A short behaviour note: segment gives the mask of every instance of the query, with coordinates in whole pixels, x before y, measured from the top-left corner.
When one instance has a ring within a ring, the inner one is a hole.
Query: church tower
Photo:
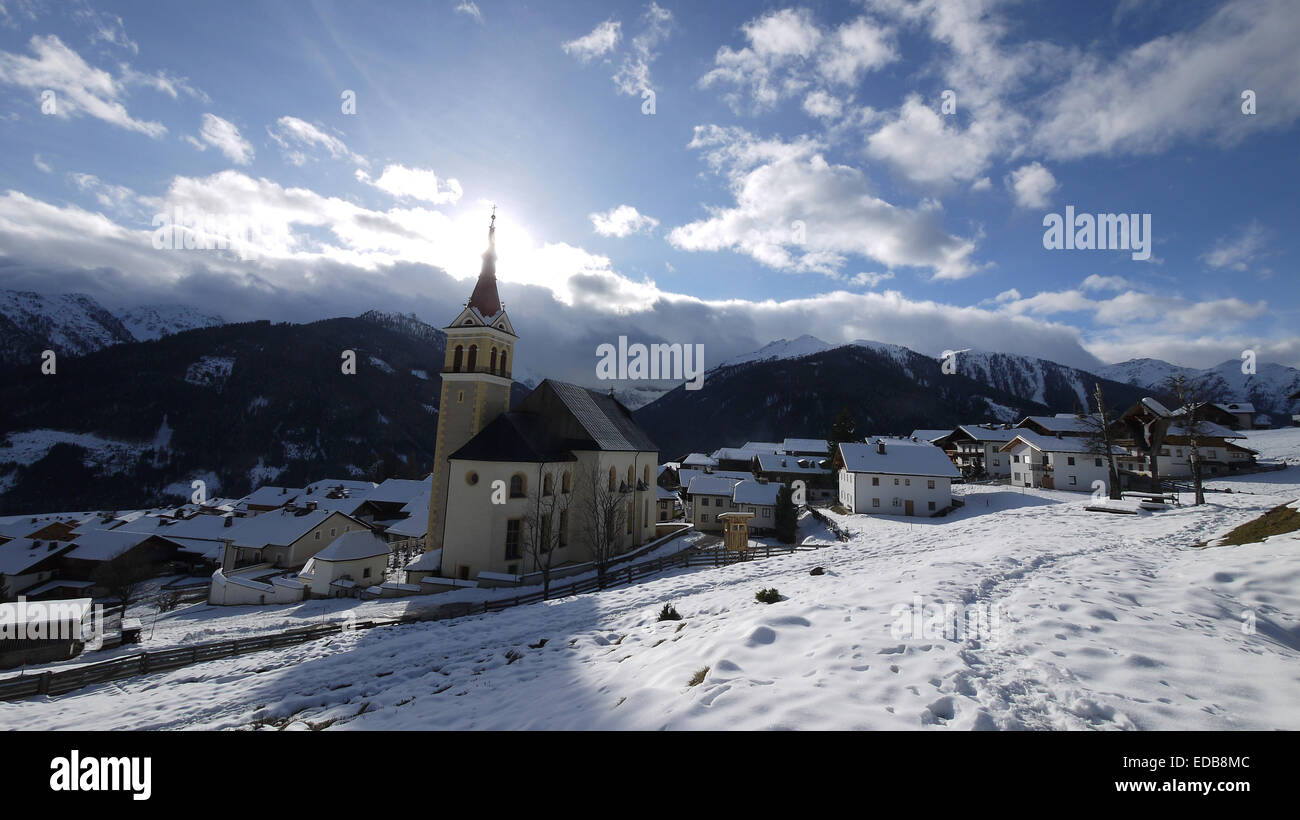
[[[463,310],[445,330],[447,336],[438,419],[432,489],[426,549],[442,549],[446,535],[447,484],[449,475],[449,457],[497,417],[509,410],[516,335],[499,297],[495,273],[495,211],[494,207],[488,233],[488,245],[476,285]]]

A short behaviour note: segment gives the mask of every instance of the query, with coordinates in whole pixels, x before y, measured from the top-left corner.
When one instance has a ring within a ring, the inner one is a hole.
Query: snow
[[[417,378],[427,381],[429,380],[429,376],[426,370],[418,369],[413,369],[409,372]]]
[[[85,462],[87,466],[99,468],[104,475],[111,475],[133,467],[149,444],[112,439],[93,434],[68,432],[46,429],[37,429],[28,431],[9,433],[6,440],[0,446],[0,464],[11,462],[27,465],[33,464],[46,456],[51,448],[60,443],[72,444],[87,451]]]
[[[187,368],[185,381],[200,386],[208,386],[220,388],[230,376],[235,363],[235,358],[227,356],[214,356],[208,355],[202,357]]]
[[[851,472],[859,472],[904,475],[919,475],[958,478],[960,474],[943,450],[927,441],[913,441],[909,439],[869,437],[867,442],[842,442],[839,447],[846,469]],[[879,444],[884,445],[882,454]]]
[[[188,305],[172,304],[160,304],[158,305],[144,305],[127,309],[120,314],[121,321],[136,339],[142,341],[158,339],[164,336],[190,329],[223,325],[224,321],[219,315],[205,314]]]
[[[330,729],[1146,729],[1151,730],[1300,729],[1294,685],[1300,612],[1300,532],[1238,547],[1199,547],[1275,506],[1300,499],[1300,430],[1251,431],[1249,443],[1268,458],[1291,461],[1288,469],[1209,481],[1208,504],[1137,515],[1091,513],[1077,493],[992,486],[959,487],[966,505],[937,519],[827,514],[852,535],[838,543],[807,515],[800,520],[800,537],[825,548],[728,566],[672,570],[633,585],[453,620],[341,632],[326,639],[86,688],[60,697],[0,703],[0,727],[29,729],[305,728],[307,723],[335,720]],[[146,621],[147,645],[174,645],[316,623],[390,615],[452,601],[481,600],[495,591],[467,589],[439,595],[374,601],[326,600],[279,607],[187,607]],[[768,605],[753,600],[757,589],[776,587],[784,600]],[[671,602],[685,619],[659,623],[654,613]],[[986,634],[970,629],[973,615],[988,616]],[[949,606],[965,631],[942,626]],[[705,667],[702,683],[687,685]]]
[[[371,365],[376,367],[385,373],[390,374],[395,373],[395,370],[385,361],[373,355],[368,358]]]
[[[386,542],[369,530],[345,532],[312,558],[316,561],[342,561],[357,560],[382,555],[388,555],[390,550]]]
[[[793,340],[781,339],[773,341],[754,351],[733,357],[721,363],[718,367],[728,367],[753,362],[780,359],[794,359],[830,350],[836,346],[810,335],[803,335]]]

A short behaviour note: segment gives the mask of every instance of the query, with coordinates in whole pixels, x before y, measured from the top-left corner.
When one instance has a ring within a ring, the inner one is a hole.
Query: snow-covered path
[[[1300,533],[1240,547],[1199,548],[1195,546],[1300,495],[1300,466],[1282,472],[1217,482],[1240,492],[1211,494],[1207,505],[1134,516],[1086,512],[1086,494],[971,486],[965,508],[944,519],[843,518],[854,538],[824,549],[728,567],[676,571],[637,585],[459,620],[371,630],[272,652],[253,654],[46,699],[0,704],[0,728],[178,728],[317,727],[378,729],[589,728],[757,729],[1090,728],[1187,729],[1300,728]],[[919,598],[926,611],[949,604],[1000,615],[993,635],[954,636],[899,633],[899,614]],[[762,587],[777,587],[785,599],[769,606],[753,599]],[[685,620],[658,622],[654,615],[666,601],[674,604]],[[1249,610],[1256,629],[1242,630]],[[687,685],[706,666],[702,683]]]

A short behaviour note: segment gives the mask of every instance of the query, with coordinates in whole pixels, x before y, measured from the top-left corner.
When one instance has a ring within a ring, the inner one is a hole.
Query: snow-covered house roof
[[[418,571],[435,572],[439,570],[441,563],[441,548],[424,552],[405,566],[405,570],[410,571]]]
[[[1253,415],[1256,411],[1252,403],[1248,402],[1234,402],[1230,403],[1216,403],[1215,406],[1227,412],[1234,414],[1249,414]]]
[[[268,546],[289,546],[333,515],[344,515],[338,512],[317,509],[310,512],[275,510],[253,517],[237,520],[233,526],[225,530],[225,537],[233,539],[236,546],[247,548],[262,548]]]
[[[427,497],[431,494],[432,476],[422,480],[399,479],[391,478],[381,483],[366,495],[366,499],[377,503],[406,504],[422,496]]]
[[[908,437],[932,443],[938,439],[947,436],[953,432],[953,429],[914,429]]]
[[[0,575],[7,575],[11,576],[23,574],[33,567],[48,559],[59,555],[71,548],[72,542],[38,541],[26,538],[18,538],[0,545]]]
[[[781,445],[781,451],[788,454],[829,454],[829,443],[824,439],[798,438],[785,438]]]
[[[323,479],[307,485],[303,491],[305,495],[318,496],[339,489],[346,491],[349,495],[354,497],[368,494],[378,486],[374,482],[351,479],[336,479]]]
[[[685,467],[716,467],[718,463],[716,459],[704,454],[693,452],[688,455],[681,463]]]
[[[1060,414],[1053,416],[1029,416],[1022,420],[1016,427],[1024,428],[1032,424],[1050,433],[1058,433],[1077,435],[1089,432],[1093,429],[1095,422],[1088,417],[1079,416],[1074,414]]]
[[[1223,426],[1216,423],[1198,419],[1196,426],[1198,438],[1246,439],[1247,435]],[[1171,423],[1165,435],[1185,437],[1189,435],[1187,426],[1176,423]]]
[[[750,450],[744,447],[737,448],[733,447],[724,447],[716,450],[711,454],[712,458],[718,461],[725,460],[733,460],[746,461],[751,460],[754,456],[759,454],[759,451]]]
[[[762,454],[758,456],[760,471],[765,472],[823,474],[831,472],[829,466],[825,463],[826,459],[809,456],[803,457],[795,455],[770,455]]]
[[[944,451],[929,442],[913,441],[909,438],[871,438],[866,442],[843,442],[839,444],[839,456],[848,472],[857,472],[915,476],[928,476],[958,478],[960,474]]]
[[[672,491],[656,485],[657,496],[657,500],[662,501],[677,500],[677,494]]]
[[[269,485],[259,487],[247,496],[239,501],[239,505],[246,507],[252,505],[273,507],[282,506],[295,500],[305,490],[298,488],[292,488]]]
[[[1020,429],[996,427],[992,428],[977,425],[960,425],[957,429],[977,441],[999,441],[1004,442],[1009,441],[1019,433]]]
[[[1078,436],[1047,436],[1026,430],[1020,430],[1012,440],[999,449],[1005,452],[1023,445],[1027,445],[1042,452],[1077,453],[1088,453],[1096,446],[1090,438]],[[1122,447],[1112,446],[1112,453],[1122,456],[1126,452]]]
[[[752,479],[738,482],[733,488],[732,501],[738,504],[746,504],[772,506],[776,504],[777,496],[785,484],[770,482],[760,482]]]
[[[702,470],[684,468],[679,471],[679,481],[681,486],[685,487],[689,487],[690,482],[696,478],[704,476],[726,478],[737,480],[745,480],[753,477],[751,473],[743,471],[736,471],[716,470],[712,472],[706,472]]]
[[[688,485],[687,492],[692,495],[722,495],[730,497],[735,486],[741,479],[712,475],[694,477]]]
[[[360,560],[390,553],[390,549],[384,540],[369,530],[359,530],[344,533],[315,555],[313,561],[341,561]]]
[[[90,530],[81,532],[73,543],[73,549],[66,553],[66,558],[95,561],[111,561],[154,536],[153,534],[127,531],[120,529],[111,530]]]
[[[782,451],[783,444],[778,442],[748,441],[740,448],[755,453],[777,453]]]

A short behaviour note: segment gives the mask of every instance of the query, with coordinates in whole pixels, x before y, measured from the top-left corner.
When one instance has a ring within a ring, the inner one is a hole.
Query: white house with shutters
[[[1089,452],[1095,445],[1087,438],[1075,435],[1048,436],[1022,428],[1014,438],[1002,447],[1002,452],[1010,457],[1011,482],[1013,486],[1093,492],[1093,481],[1109,482],[1109,469],[1106,458],[1099,453]],[[1120,446],[1111,448],[1117,459],[1126,453]]]
[[[943,450],[927,441],[918,441],[908,437],[871,437],[865,442],[841,442],[833,456],[832,466],[837,471],[839,503],[853,513],[911,516],[933,516],[952,506],[951,481],[961,475]]]

